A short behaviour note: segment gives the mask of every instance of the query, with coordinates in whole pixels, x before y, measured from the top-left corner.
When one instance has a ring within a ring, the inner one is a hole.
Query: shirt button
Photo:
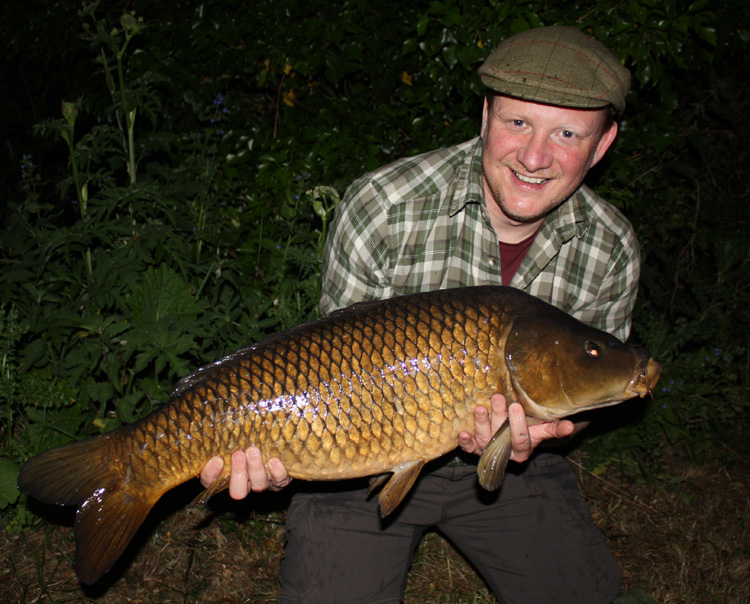
[[[494,267],[496,262],[494,258],[490,258],[488,262],[488,263],[490,267]]]

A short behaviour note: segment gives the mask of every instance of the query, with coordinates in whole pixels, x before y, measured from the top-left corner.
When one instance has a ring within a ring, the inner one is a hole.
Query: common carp
[[[42,502],[76,506],[74,568],[81,582],[94,583],[115,563],[157,500],[168,490],[198,475],[211,456],[221,455],[225,462],[223,474],[202,496],[202,501],[227,486],[231,452],[257,444],[265,458],[279,457],[293,477],[306,480],[334,480],[392,474],[378,495],[383,518],[393,511],[410,489],[425,463],[455,449],[460,430],[473,430],[473,411],[479,404],[489,408],[491,394],[498,392],[523,405],[531,421],[561,418],[588,409],[610,405],[652,392],[662,368],[645,350],[624,345],[613,336],[586,325],[553,306],[511,287],[481,286],[436,291],[356,304],[315,322],[298,326],[234,353],[178,381],[170,402],[143,419],[105,434],[52,449],[29,460],[21,469],[18,488]],[[511,451],[507,421],[484,451],[478,465],[479,481],[487,490],[499,488]]]

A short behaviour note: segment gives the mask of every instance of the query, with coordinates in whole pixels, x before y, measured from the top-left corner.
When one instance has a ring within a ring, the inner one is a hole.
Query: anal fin
[[[422,458],[401,463],[393,469],[393,474],[378,496],[381,518],[385,518],[395,510],[412,487],[425,462]],[[377,485],[384,481],[384,476],[374,478]]]
[[[368,499],[372,495],[377,488],[385,484],[389,480],[392,475],[390,472],[382,474],[373,476],[369,479],[369,484],[367,492]]]
[[[208,500],[216,494],[228,488],[230,476],[229,471],[223,473],[206,489],[196,496],[193,500],[187,507],[195,507],[206,504]]]

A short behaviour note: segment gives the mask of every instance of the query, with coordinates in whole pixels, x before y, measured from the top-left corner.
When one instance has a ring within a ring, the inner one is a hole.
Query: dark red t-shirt
[[[501,263],[501,273],[503,285],[509,285],[538,232],[537,230],[532,235],[520,242],[516,243],[511,243],[499,242],[499,248]]]

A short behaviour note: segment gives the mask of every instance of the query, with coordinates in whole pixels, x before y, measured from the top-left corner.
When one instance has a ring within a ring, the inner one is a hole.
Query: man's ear
[[[485,95],[482,112],[482,121],[480,133],[480,138],[484,138],[486,130],[489,126],[489,102],[488,95]]]
[[[619,127],[617,121],[612,121],[611,126],[602,134],[594,154],[590,168],[597,164],[606,153],[614,141],[618,133]]]

